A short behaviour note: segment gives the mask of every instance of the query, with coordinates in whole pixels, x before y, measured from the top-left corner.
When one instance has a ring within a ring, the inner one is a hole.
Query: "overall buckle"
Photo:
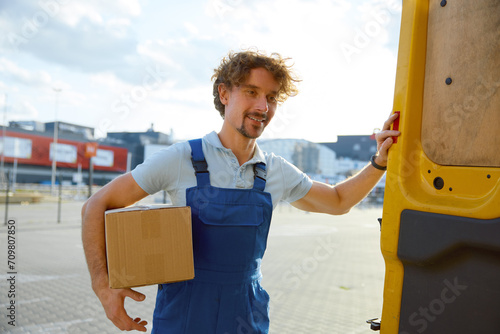
[[[266,170],[262,168],[256,164],[254,166],[254,171],[255,177],[257,177],[265,181],[266,181],[267,174]]]
[[[193,160],[193,158],[191,158],[193,167],[195,171],[195,173],[201,173],[208,172],[208,165],[206,161],[207,160],[197,161]]]

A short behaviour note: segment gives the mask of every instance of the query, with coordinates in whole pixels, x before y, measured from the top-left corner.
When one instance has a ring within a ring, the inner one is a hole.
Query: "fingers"
[[[379,152],[380,155],[384,155],[387,156],[387,152],[390,147],[391,147],[393,143],[393,139],[392,136],[390,136],[386,138],[381,145]]]
[[[384,123],[382,130],[382,131],[376,133],[376,139],[379,147],[378,148],[380,149],[382,144],[387,138],[392,137],[396,137],[400,136],[401,132],[397,130],[391,130],[391,126],[394,122],[399,116],[399,113],[393,113]]]
[[[385,130],[376,134],[375,136],[378,146],[379,151],[381,148],[382,143],[383,143],[389,138],[396,137],[400,136],[401,132],[400,131],[392,130]],[[392,140],[391,143],[392,145]]]
[[[394,122],[399,116],[399,113],[393,113],[384,123],[382,130],[375,134],[375,138],[377,142],[377,149],[378,153],[376,158],[378,163],[384,167],[387,163],[388,155],[388,151],[394,142],[394,138],[400,136],[401,132],[397,130],[391,130],[391,126]]]
[[[385,165],[387,164],[388,155],[388,151],[391,146],[392,146],[393,142],[393,140],[391,136],[385,139],[380,146],[378,152],[379,164],[384,166]]]
[[[382,139],[385,140],[385,138],[389,137],[398,136],[402,133],[401,132],[397,130],[385,130],[376,134],[376,138],[378,136],[377,140],[378,139]]]
[[[392,124],[399,116],[399,114],[397,113],[393,113],[384,123],[382,131],[383,130],[390,130],[390,128]]]
[[[137,291],[130,289],[125,289],[126,293],[126,296],[131,298],[134,300],[139,302],[145,300],[146,296],[143,294]]]
[[[393,138],[395,136],[399,136],[399,131],[388,131],[382,136],[381,136],[379,148],[379,154],[384,153],[386,153],[388,150],[392,145],[394,141]]]
[[[111,319],[119,329],[127,331],[135,330],[143,332],[147,331],[146,326],[148,322],[138,317],[134,319],[128,316],[123,306],[123,301],[121,307],[116,315],[115,320]],[[127,297],[139,302],[144,300],[146,296],[140,292],[130,289],[122,289],[122,300]]]
[[[120,325],[119,327],[115,322],[115,326],[117,326],[120,330],[125,331],[132,331],[134,330],[142,332],[146,332],[147,330],[146,326],[148,322],[144,321],[140,321],[140,322],[133,321],[130,317],[127,322],[122,323],[121,327]]]
[[[145,327],[148,323],[147,321],[143,320],[141,322],[141,318],[137,318],[133,320],[134,322],[143,327]]]
[[[125,297],[129,297],[137,301],[141,301],[145,299],[145,295],[131,289],[108,289],[103,295],[99,296],[105,310],[107,316],[113,323],[118,328],[123,331],[128,331],[135,330],[143,332],[147,331],[146,327],[147,322],[138,318],[133,319],[129,317],[124,307],[124,301]]]
[[[108,316],[108,317],[114,324],[118,328],[123,331],[130,331],[135,330],[143,332],[146,332],[147,330],[145,326],[148,324],[146,320],[141,320],[141,318],[137,318],[133,319],[127,315],[125,309],[122,309],[123,312],[120,312],[112,318]]]

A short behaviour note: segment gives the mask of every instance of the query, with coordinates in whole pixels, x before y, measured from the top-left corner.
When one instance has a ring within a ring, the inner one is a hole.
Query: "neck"
[[[223,128],[218,134],[220,140],[223,146],[231,150],[238,160],[239,164],[241,165],[250,160],[253,156],[255,151],[256,143],[256,139],[247,138],[239,133],[239,132],[232,135],[227,131]]]

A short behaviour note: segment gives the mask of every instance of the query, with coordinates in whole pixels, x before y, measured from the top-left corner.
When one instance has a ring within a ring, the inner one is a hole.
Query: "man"
[[[269,56],[253,51],[245,51],[238,53],[229,53],[214,74],[214,103],[223,118],[223,124],[219,133],[213,132],[198,140],[175,144],[152,157],[132,171],[112,181],[91,197],[84,205],[82,211],[82,237],[93,289],[104,307],[107,317],[121,330],[146,331],[146,322],[139,318],[131,319],[124,310],[124,298],[129,297],[137,301],[143,301],[145,296],[131,289],[110,289],[107,276],[104,233],[104,214],[106,210],[132,205],[139,200],[160,190],[168,191],[174,205],[188,205],[192,208],[193,240],[195,267],[195,280],[159,285],[153,320],[153,333],[267,333],[269,326],[268,309],[269,297],[260,285],[260,262],[265,250],[272,210],[281,199],[300,209],[337,215],[346,213],[366,196],[382,177],[387,161],[388,150],[392,144],[392,136],[399,136],[400,132],[389,130],[397,115],[392,115],[377,136],[378,153],[360,173],[340,184],[333,186],[311,180],[303,173],[280,157],[262,152],[255,143],[274,116],[278,104],[298,93],[294,83],[298,81],[283,58],[276,53]]]

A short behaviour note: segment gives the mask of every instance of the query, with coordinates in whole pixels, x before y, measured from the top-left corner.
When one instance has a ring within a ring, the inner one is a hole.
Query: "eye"
[[[249,90],[251,89],[247,90],[247,94],[251,96],[255,96],[256,94],[257,93],[253,90]]]
[[[270,96],[269,98],[268,96],[268,101],[271,103],[277,103],[277,99],[276,96]]]

